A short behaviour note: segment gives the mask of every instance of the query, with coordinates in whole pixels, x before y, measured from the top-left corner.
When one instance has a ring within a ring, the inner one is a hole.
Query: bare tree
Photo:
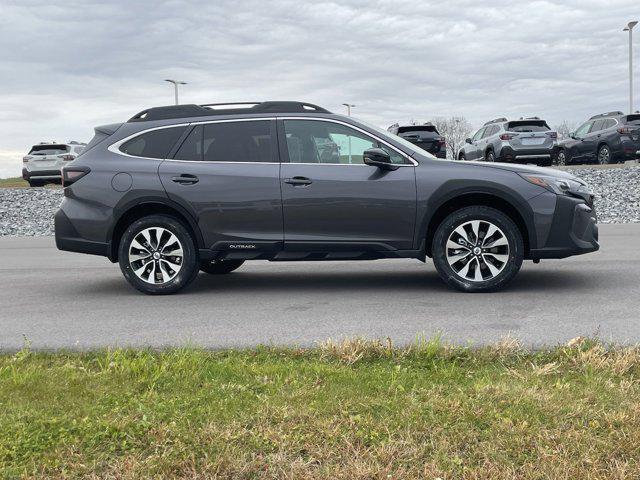
[[[574,122],[570,122],[566,120],[564,120],[559,124],[554,127],[558,135],[558,139],[563,139],[569,137],[570,133],[576,130],[578,124]]]
[[[453,116],[448,118],[440,117],[435,118],[431,121],[436,127],[439,133],[445,138],[447,151],[447,158],[452,159],[457,159],[460,151],[464,144],[466,139],[470,136],[473,128],[471,124],[462,116]]]

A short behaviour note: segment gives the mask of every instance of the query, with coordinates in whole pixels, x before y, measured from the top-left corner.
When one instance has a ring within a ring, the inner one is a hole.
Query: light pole
[[[178,105],[179,104],[178,95],[178,85],[186,85],[186,82],[170,79],[165,79],[165,81],[166,81],[173,84],[174,86],[175,100],[175,104]]]
[[[351,140],[351,136],[348,136],[348,148],[349,152],[348,157],[349,164],[353,163],[352,162],[352,153]],[[346,106],[347,110],[347,115],[351,117],[351,108],[356,106],[354,104],[344,103],[342,105]]]
[[[630,21],[623,31],[629,31],[629,113],[633,113],[633,60],[632,37],[632,31],[638,22],[639,21]]]

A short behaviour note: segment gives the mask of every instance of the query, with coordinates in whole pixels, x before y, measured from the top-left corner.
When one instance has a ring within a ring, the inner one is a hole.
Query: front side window
[[[591,122],[587,122],[579,127],[576,131],[575,133],[575,137],[579,138],[583,138],[588,133],[590,129],[593,124],[592,120]]]
[[[480,139],[486,129],[484,128],[482,128],[476,132],[472,138],[472,141],[476,141]]]
[[[182,135],[186,127],[182,126],[178,127],[163,128],[150,131],[137,136],[121,145],[120,151],[129,155],[141,157],[163,159],[167,157],[173,147]]]
[[[358,164],[364,164],[363,155],[364,151],[373,148],[382,148],[389,153],[392,162],[398,164],[407,163],[404,157],[394,150],[382,144],[375,139],[354,129],[337,123],[312,120],[284,120],[284,127],[287,149],[289,156],[289,162],[294,163]]]

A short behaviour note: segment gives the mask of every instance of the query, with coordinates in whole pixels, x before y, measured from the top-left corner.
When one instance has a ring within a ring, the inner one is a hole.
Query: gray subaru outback
[[[215,275],[229,274],[248,260],[296,261],[367,260],[386,258],[432,258],[440,276],[450,286],[468,292],[496,290],[506,285],[518,272],[524,259],[562,258],[599,249],[593,195],[583,181],[565,172],[521,165],[449,161],[436,158],[402,138],[364,122],[330,112],[318,106],[299,102],[267,102],[237,105],[185,105],[151,108],[137,114],[125,123],[96,127],[95,135],[82,154],[63,168],[64,200],[54,219],[58,249],[105,256],[119,265],[130,285],[147,294],[171,294],[189,285],[200,271]]]

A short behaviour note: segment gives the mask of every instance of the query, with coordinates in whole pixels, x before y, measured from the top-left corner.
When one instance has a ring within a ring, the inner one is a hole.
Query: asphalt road
[[[488,294],[465,294],[451,291],[441,282],[432,264],[409,260],[386,260],[363,262],[248,263],[227,277],[202,274],[183,294],[161,297],[144,296],[128,286],[117,267],[103,258],[56,251],[52,237],[27,238],[0,237],[0,349],[17,350],[28,340],[32,348],[91,348],[107,346],[142,346],[193,345],[216,348],[276,344],[310,345],[329,338],[338,339],[348,336],[392,339],[397,345],[414,341],[418,335],[432,336],[440,332],[448,342],[481,344],[495,341],[509,334],[529,345],[555,344],[580,335],[596,335],[603,339],[629,343],[640,342],[640,224],[601,226],[601,250],[597,253],[563,260],[545,261],[537,265],[527,261],[516,280],[505,291]]]

